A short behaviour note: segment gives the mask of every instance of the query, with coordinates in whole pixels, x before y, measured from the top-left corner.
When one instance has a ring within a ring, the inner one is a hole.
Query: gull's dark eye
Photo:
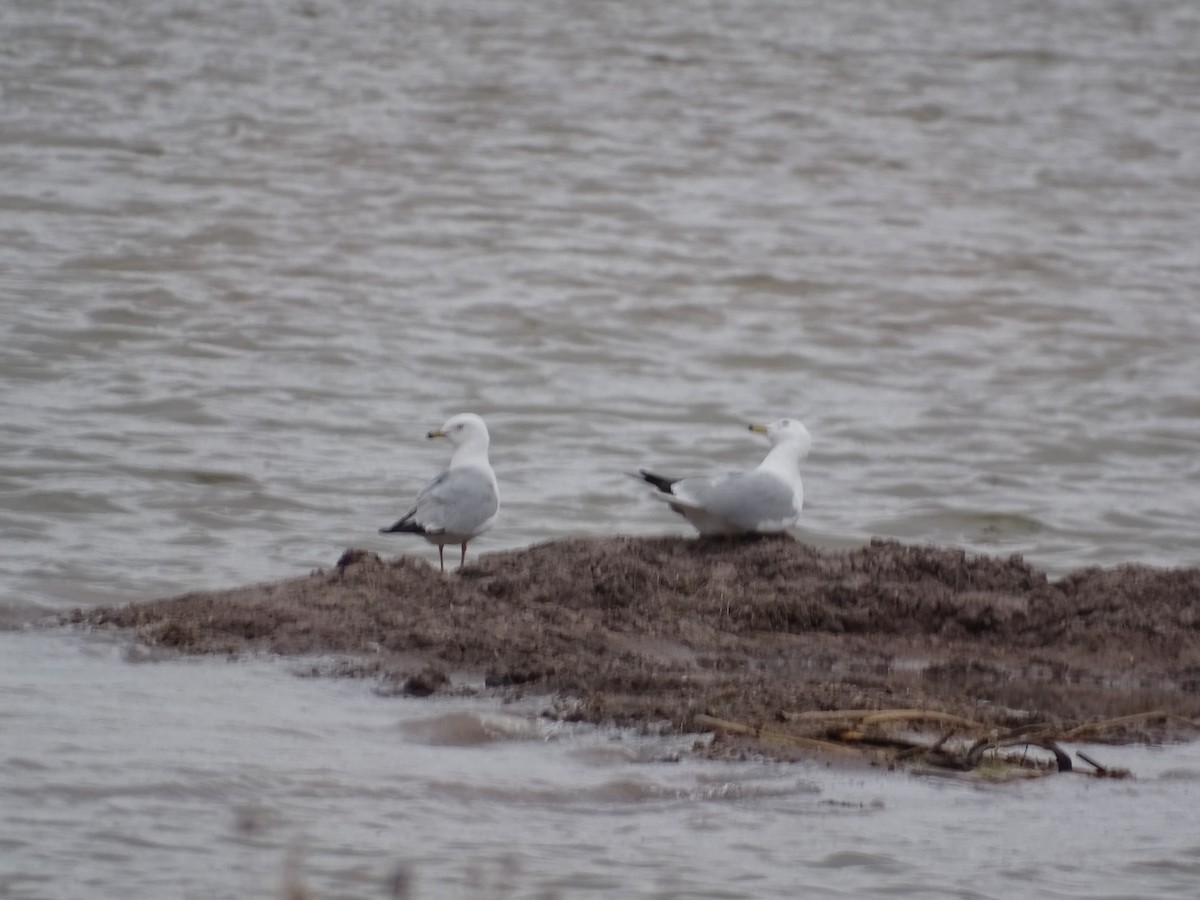
[[[783,427],[789,427],[791,423],[789,419],[784,419],[781,423]]]

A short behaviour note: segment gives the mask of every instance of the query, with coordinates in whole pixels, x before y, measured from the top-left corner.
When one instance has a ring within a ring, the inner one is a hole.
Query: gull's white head
[[[785,444],[794,444],[797,457],[806,457],[812,447],[812,438],[805,426],[799,420],[792,418],[781,418],[766,424],[754,424],[749,426],[749,430],[759,433],[765,434],[772,448]]]
[[[442,437],[446,438],[456,447],[467,445],[476,445],[486,449],[489,443],[489,432],[483,419],[478,415],[471,413],[462,413],[451,417],[439,428],[428,432],[427,437],[431,439]]]

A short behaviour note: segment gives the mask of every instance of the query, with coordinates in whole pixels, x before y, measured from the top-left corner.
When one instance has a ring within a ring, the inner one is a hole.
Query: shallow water
[[[152,658],[110,637],[52,633],[0,633],[0,678],[7,687],[0,769],[0,897],[271,897],[289,883],[303,885],[316,897],[384,897],[399,874],[415,897],[788,897],[804,891],[826,897],[1192,897],[1200,867],[1200,743],[1159,748],[1084,748],[1106,764],[1135,767],[1137,780],[1103,782],[1067,774],[1024,785],[981,786],[815,764],[709,763],[688,756],[691,738],[641,736],[537,721],[538,700],[507,708],[460,700],[418,701],[376,696],[361,682],[296,678],[305,664]]]
[[[379,534],[445,458],[422,436],[453,411],[487,416],[505,506],[473,554],[567,535],[688,531],[623,474],[640,466],[685,473],[753,464],[762,453],[744,425],[781,415],[801,416],[815,436],[802,537],[831,547],[882,535],[1019,554],[1057,572],[1130,560],[1190,566],[1200,557],[1200,9],[1190,2],[542,4],[219,2],[137,9],[94,0],[14,0],[0,10],[0,623],[50,609],[282,577],[329,565],[346,546],[437,555],[426,545]],[[873,812],[825,816],[840,839],[800,854],[809,795],[586,808],[626,824],[630,859],[513,800],[479,800],[498,820],[528,819],[543,849],[522,861],[526,884],[627,880],[630,891],[702,895],[686,869],[702,856],[734,871],[779,867],[737,896],[783,893],[795,855],[812,863],[827,891],[1012,895],[1012,885],[977,887],[976,843],[1010,847],[1011,869],[1067,896],[1115,896],[1137,873],[1167,894],[1196,870],[1168,815],[1137,817],[1139,848],[1054,861],[1031,816],[959,831],[959,799],[993,795],[870,778],[891,810],[907,790],[931,791],[924,842],[889,843]],[[96,655],[93,644],[8,634],[0,716],[51,703],[53,679],[68,664],[174,715],[180,744],[205,744],[179,717],[205,700],[209,679],[256,682],[220,713],[253,722],[252,705],[313,692],[314,729],[339,721],[331,693],[403,719],[400,702],[374,700],[361,684],[333,686],[208,662],[129,667]],[[125,761],[167,765],[139,724],[70,690],[43,713],[75,723],[76,737],[53,744],[45,717],[23,734],[42,742],[29,783],[90,771],[135,781]],[[210,895],[258,890],[235,882],[230,861],[245,849],[227,833],[232,800],[200,776],[143,803],[212,801],[177,841],[188,848],[138,871]],[[102,807],[56,806],[40,850],[56,871],[86,845],[115,859],[93,895],[116,895],[128,849],[102,850]],[[504,743],[523,779],[560,764],[565,785],[597,775],[557,743]],[[1073,781],[1000,792],[1003,802],[1080,791],[1088,802],[1132,789]],[[318,850],[306,864],[349,867],[318,879],[332,895],[360,893],[350,856]],[[37,795],[4,804],[5,830],[46,811]],[[775,823],[749,844],[722,830],[724,818]],[[309,821],[321,810],[274,786],[269,800]],[[463,818],[425,817],[464,856]],[[339,808],[348,819],[383,816],[370,793]],[[447,889],[464,861],[450,853],[426,877]],[[75,895],[55,882],[23,882],[15,896]],[[878,853],[887,861],[841,863],[840,853]]]

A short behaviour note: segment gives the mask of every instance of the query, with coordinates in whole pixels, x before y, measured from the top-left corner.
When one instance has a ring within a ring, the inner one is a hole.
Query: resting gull
[[[419,493],[413,507],[392,526],[379,530],[383,533],[417,533],[438,546],[440,570],[444,573],[444,545],[461,544],[460,566],[465,563],[467,542],[492,526],[499,507],[497,480],[488,459],[489,435],[485,422],[480,416],[470,413],[454,415],[440,428],[428,432],[427,438],[447,438],[454,447],[448,466]]]
[[[771,447],[763,462],[753,470],[710,477],[668,478],[640,469],[639,477],[658,489],[656,496],[689,521],[704,535],[720,535],[781,532],[798,522],[803,503],[803,490],[798,464],[810,451],[812,440],[805,426],[799,420],[783,418],[764,425],[750,425],[749,430],[766,435]]]

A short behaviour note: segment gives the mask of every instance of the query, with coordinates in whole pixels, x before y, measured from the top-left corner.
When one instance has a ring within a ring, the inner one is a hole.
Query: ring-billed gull
[[[440,428],[428,432],[427,438],[447,438],[455,448],[446,469],[419,492],[413,507],[392,526],[379,530],[383,533],[417,533],[438,546],[440,568],[444,573],[444,545],[461,544],[460,566],[465,564],[467,542],[492,526],[499,507],[497,480],[488,458],[489,434],[484,420],[478,415],[466,413],[453,416]]]
[[[640,477],[659,490],[655,497],[665,502],[705,535],[781,532],[798,522],[803,504],[803,490],[798,462],[810,452],[812,439],[804,425],[799,420],[783,418],[764,425],[750,425],[749,430],[767,435],[771,448],[762,463],[753,470],[710,477],[668,478],[640,469]]]

